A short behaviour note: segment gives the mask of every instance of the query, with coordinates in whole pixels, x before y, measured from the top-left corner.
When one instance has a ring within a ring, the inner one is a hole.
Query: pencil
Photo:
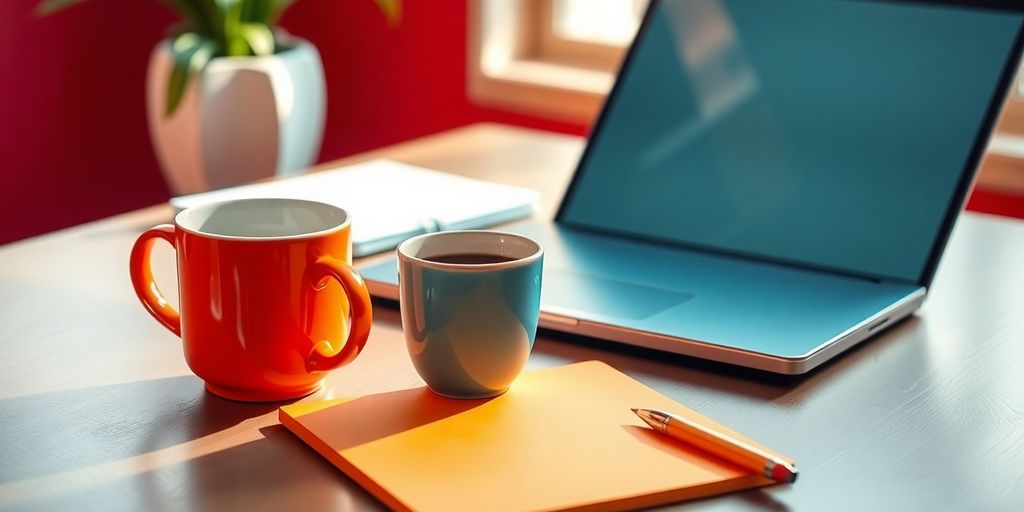
[[[688,420],[680,416],[662,411],[647,409],[634,409],[630,409],[654,429],[711,453],[736,464],[762,474],[767,478],[780,483],[794,483],[798,477],[795,466],[759,448]]]

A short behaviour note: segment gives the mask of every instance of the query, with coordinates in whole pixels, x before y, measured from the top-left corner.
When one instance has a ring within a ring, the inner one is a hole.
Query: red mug
[[[370,295],[363,281],[351,266],[350,218],[343,209],[317,202],[288,199],[249,199],[198,206],[178,213],[173,224],[159,225],[143,233],[134,244],[129,264],[133,286],[144,307],[163,325],[181,337],[187,364],[213,394],[239,401],[280,401],[304,396],[319,389],[327,371],[350,363],[364,347],[372,322]],[[181,314],[164,299],[152,277],[150,254],[156,240],[165,240],[176,249]]]

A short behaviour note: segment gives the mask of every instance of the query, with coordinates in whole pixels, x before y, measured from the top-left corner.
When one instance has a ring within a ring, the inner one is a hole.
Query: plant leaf
[[[392,27],[396,26],[400,23],[402,15],[402,8],[403,6],[401,0],[374,0],[378,7],[384,15],[388,22]]]
[[[246,42],[254,55],[261,56],[273,55],[275,48],[274,37],[271,30],[264,23],[242,23],[239,27],[238,31],[240,35]]]
[[[199,72],[203,69],[215,53],[216,43],[193,32],[187,32],[175,38],[171,45],[173,63],[167,86],[164,116],[168,117],[175,111],[182,99],[189,81]]]
[[[174,38],[171,43],[172,52],[176,55],[184,52],[190,49],[192,49],[201,42],[202,38],[200,35],[194,32],[185,32]]]
[[[218,42],[219,51],[227,52],[229,40],[226,35],[225,29],[227,13],[221,9],[216,0],[190,0],[190,3],[194,4],[197,11],[201,13],[201,17],[205,20],[207,31],[202,35]]]
[[[38,16],[44,16],[78,3],[80,3],[85,0],[44,0],[36,6],[35,13]]]
[[[227,43],[226,55],[231,56],[246,56],[251,54],[249,46],[245,37],[241,32],[241,19],[245,4],[242,0],[216,0],[218,8],[222,10],[223,16],[223,30],[224,38]]]
[[[290,8],[294,1],[295,0],[271,0],[273,4],[271,11],[270,18],[268,18],[268,25],[276,22],[284,12]]]
[[[274,0],[243,0],[243,7],[241,17],[242,22],[258,22],[267,25],[271,24],[270,18],[274,11]]]

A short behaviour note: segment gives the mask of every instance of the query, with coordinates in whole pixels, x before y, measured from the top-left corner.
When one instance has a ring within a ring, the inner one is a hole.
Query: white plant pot
[[[221,57],[211,60],[202,72],[190,80],[179,105],[169,117],[165,115],[165,100],[172,59],[169,42],[164,40],[152,51],[147,78],[147,111],[152,141],[166,181],[176,196],[235,185],[273,176],[297,173],[314,162],[320,149],[325,119],[325,83],[321,60],[315,46],[301,39],[291,39],[287,50],[269,57]]]

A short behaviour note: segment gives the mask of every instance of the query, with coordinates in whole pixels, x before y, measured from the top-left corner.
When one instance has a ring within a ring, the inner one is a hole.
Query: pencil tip
[[[787,463],[779,463],[773,468],[771,478],[776,481],[782,483],[795,483],[798,475],[798,471],[794,465]]]
[[[631,411],[635,413],[638,413],[639,411],[639,409],[637,408],[631,408]]]

